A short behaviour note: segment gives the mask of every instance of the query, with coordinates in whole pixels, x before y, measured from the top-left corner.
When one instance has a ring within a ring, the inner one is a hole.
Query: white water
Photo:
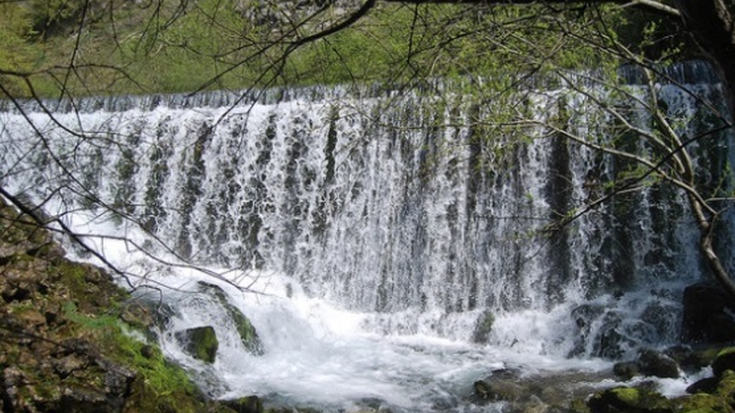
[[[646,191],[633,198],[636,208],[603,207],[577,220],[564,239],[531,236],[548,221],[555,204],[580,207],[596,188],[590,181],[612,174],[614,163],[578,146],[567,152],[569,162],[552,166],[560,151],[539,127],[512,133],[496,128],[481,130],[470,121],[473,108],[448,94],[442,99],[417,95],[353,98],[339,90],[321,93],[317,101],[298,94],[290,101],[234,107],[169,107],[54,114],[55,122],[43,113],[1,113],[3,185],[44,204],[48,214],[60,215],[79,233],[126,237],[131,243],[94,237],[85,238],[137,284],[165,285],[164,294],[181,309],[161,341],[170,356],[192,369],[198,382],[216,398],[256,394],[290,403],[308,404],[335,409],[384,404],[397,411],[465,410],[492,411],[500,407],[471,405],[471,384],[497,368],[521,366],[524,372],[567,370],[601,371],[611,364],[597,356],[629,358],[639,346],[660,346],[674,341],[678,330],[679,294],[686,283],[701,277],[690,219],[677,196]],[[211,301],[196,292],[196,280],[213,281],[201,271],[152,262],[140,249],[176,264],[184,256],[247,291],[222,283],[233,303],[250,318],[262,339],[265,355],[255,356],[244,351],[231,323]],[[214,326],[221,344],[215,364],[208,367],[184,354],[173,338],[173,332],[201,324]],[[573,97],[569,107],[575,126],[586,133],[604,133],[584,101]],[[674,109],[692,117],[699,109],[690,96],[669,87],[661,93]],[[529,108],[540,119],[551,119],[560,90],[536,95]],[[496,315],[492,330],[485,344],[471,343],[475,324],[486,310]],[[90,194],[133,218],[150,232],[98,206],[89,211],[77,211]],[[481,121],[492,121],[495,108],[488,104],[475,112]],[[577,326],[580,305],[590,306],[585,329]],[[612,330],[621,337],[617,343],[602,343]],[[554,175],[562,175],[571,185],[552,184]],[[43,141],[33,134],[29,121],[44,135]],[[81,135],[75,136],[59,128],[56,122]],[[166,253],[160,241],[181,255]],[[481,133],[482,145],[472,140]]]

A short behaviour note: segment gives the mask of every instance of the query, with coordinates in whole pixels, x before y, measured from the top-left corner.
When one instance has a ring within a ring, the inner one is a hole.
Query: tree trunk
[[[735,283],[722,263],[713,246],[713,228],[716,221],[716,216],[713,216],[708,219],[703,207],[699,200],[691,194],[688,194],[688,199],[699,228],[700,234],[700,250],[715,279],[730,297],[735,301]]]

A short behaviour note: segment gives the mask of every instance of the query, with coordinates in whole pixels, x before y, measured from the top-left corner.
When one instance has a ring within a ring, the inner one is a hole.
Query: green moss
[[[177,332],[176,337],[183,345],[185,350],[193,357],[208,363],[214,363],[219,344],[214,329],[210,326],[204,326]]]
[[[199,282],[199,290],[205,292],[214,296],[224,308],[227,313],[232,319],[244,347],[253,354],[259,355],[263,353],[262,344],[255,328],[250,321],[237,307],[230,303],[224,290],[216,285],[204,282]]]
[[[647,412],[666,413],[675,411],[675,407],[674,403],[662,395],[656,392],[643,389],[624,387],[619,387],[596,393],[590,398],[588,405],[592,411],[609,411],[632,412],[646,413]]]
[[[689,397],[682,401],[681,406],[681,411],[686,412],[730,412],[726,403],[721,398],[704,393],[699,393]]]
[[[715,358],[712,363],[712,368],[715,375],[719,377],[723,376],[727,373],[732,371],[735,367],[735,348],[731,347],[720,350]],[[724,376],[723,379],[724,382]]]
[[[617,388],[610,391],[621,401],[629,405],[634,405],[638,404],[640,397],[640,393],[638,389],[632,388],[628,388],[620,387],[622,388]]]
[[[75,303],[73,302],[68,302],[64,304],[63,310],[66,318],[86,329],[93,329],[114,328],[118,321],[117,317],[109,315],[95,316],[80,314]]]
[[[110,360],[136,372],[131,399],[128,403],[136,407],[142,412],[157,412],[169,409],[184,413],[201,411],[203,403],[196,387],[182,368],[166,360],[159,348],[141,341],[137,338],[142,332],[138,334],[127,324],[112,315],[97,317],[79,313],[74,303],[69,303],[64,306],[64,315],[82,330],[82,334],[93,336],[95,341]]]

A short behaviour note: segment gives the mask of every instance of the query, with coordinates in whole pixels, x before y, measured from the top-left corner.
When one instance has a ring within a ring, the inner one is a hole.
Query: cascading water
[[[697,234],[682,196],[666,184],[615,197],[561,229],[546,232],[561,216],[601,196],[609,180],[619,179],[631,165],[567,141],[545,127],[505,128],[494,117],[506,102],[482,102],[462,97],[459,87],[442,86],[442,93],[316,88],[274,92],[233,105],[237,98],[219,92],[188,100],[180,96],[86,100],[49,114],[29,105],[23,114],[6,103],[2,124],[2,185],[45,205],[48,214],[63,216],[78,232],[115,236],[86,238],[113,263],[146,281],[179,289],[165,293],[182,308],[161,340],[170,355],[195,371],[200,383],[215,397],[257,394],[334,408],[376,399],[399,411],[432,411],[456,405],[469,393],[469,384],[495,368],[516,364],[535,369],[601,369],[607,360],[626,356],[641,346],[675,342],[680,320],[682,287],[705,276],[697,254]],[[526,94],[519,109],[533,124],[561,122],[576,134],[609,136],[610,118],[590,107],[591,101],[564,88]],[[235,268],[221,275],[249,292],[220,283],[237,306],[252,320],[262,340],[264,355],[250,355],[232,334],[233,326],[209,300],[195,293],[197,280],[216,281],[198,271],[149,259],[143,251],[173,263],[183,258],[210,269]],[[717,84],[689,82],[684,87],[660,84],[658,91],[670,114],[691,120],[679,130],[692,136],[715,125],[694,95],[719,101]],[[208,367],[186,355],[170,333],[196,325],[214,325],[222,345],[215,364]],[[694,149],[701,159],[701,173],[713,180],[732,155],[724,135]],[[651,124],[650,118],[638,110],[636,123]],[[494,322],[489,332],[479,328],[491,315]]]

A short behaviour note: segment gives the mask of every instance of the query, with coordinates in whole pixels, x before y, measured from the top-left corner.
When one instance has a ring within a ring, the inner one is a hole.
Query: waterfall
[[[637,151],[635,137],[610,133],[615,122],[583,95],[563,87],[528,90],[514,98],[518,113],[528,113],[529,126],[511,129],[495,118],[510,102],[473,99],[462,92],[469,86],[438,83],[423,90],[331,87],[273,90],[241,97],[220,92],[187,98],[182,95],[93,99],[44,105],[24,103],[22,112],[5,101],[1,115],[2,184],[47,205],[49,214],[59,214],[77,227],[139,241],[116,250],[93,237],[89,241],[122,257],[138,250],[211,268],[232,268],[263,291],[300,304],[266,304],[243,298],[239,304],[263,333],[266,350],[297,351],[282,340],[298,340],[304,348],[318,348],[336,329],[378,337],[425,337],[470,345],[478,318],[494,314],[493,329],[477,348],[514,350],[517,361],[539,356],[619,358],[642,346],[676,341],[681,315],[680,294],[685,285],[707,276],[697,254],[697,232],[684,197],[674,187],[664,184],[617,196],[554,232],[553,223],[604,194],[606,182],[620,178],[632,165],[564,139],[538,123],[549,122],[581,135],[622,140],[627,149]],[[721,102],[719,84],[692,78],[697,70],[677,68],[672,73],[687,84],[660,84],[657,90],[670,115],[682,118],[679,132],[691,136],[718,125],[697,96]],[[731,137],[721,134],[689,148],[700,160],[700,174],[714,182],[732,156]],[[630,110],[634,122],[648,128],[654,121],[642,111]],[[632,93],[646,95],[633,70],[626,73]],[[311,324],[319,308],[334,318],[318,328]],[[356,347],[346,346],[334,351],[345,364]],[[262,381],[284,379],[258,366]],[[224,392],[257,391],[230,383]],[[389,352],[381,346],[360,342],[354,346]],[[233,377],[247,369],[240,366],[226,373]]]

